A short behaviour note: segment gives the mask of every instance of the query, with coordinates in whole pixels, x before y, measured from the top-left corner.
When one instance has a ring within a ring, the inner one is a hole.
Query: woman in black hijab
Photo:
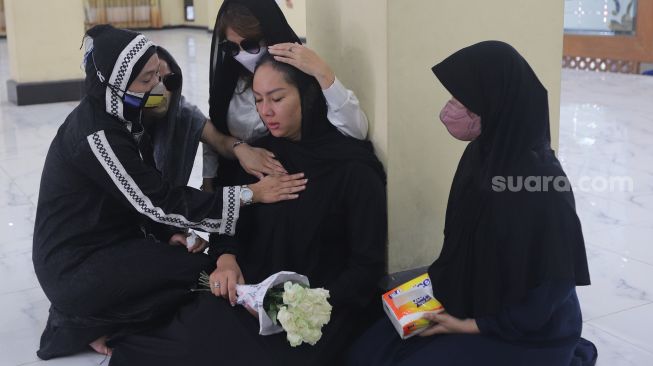
[[[266,58],[257,69],[253,83],[258,109],[272,134],[254,144],[273,152],[290,172],[303,170],[311,183],[295,203],[252,207],[240,217],[236,237],[212,236],[209,255],[217,258],[218,269],[211,275],[211,283],[220,281],[220,289],[212,288],[214,294],[223,296],[233,303],[236,294],[228,292],[231,285],[238,283],[257,283],[279,271],[292,271],[306,275],[312,287],[324,287],[330,291],[329,301],[333,307],[331,320],[323,329],[322,339],[314,346],[304,345],[294,348],[288,344],[285,333],[260,337],[258,320],[241,306],[232,307],[228,300],[208,294],[202,294],[192,303],[182,308],[171,322],[156,331],[128,337],[115,348],[111,366],[144,364],[167,365],[258,365],[339,365],[357,330],[364,326],[368,307],[378,295],[375,285],[384,273],[387,222],[384,169],[374,154],[372,144],[343,136],[326,119],[326,102],[315,79],[291,66]],[[255,179],[241,170],[238,179],[241,184]]]
[[[514,48],[502,42],[490,41],[470,46],[455,53],[433,68],[434,73],[453,97],[441,113],[441,119],[451,134],[462,140],[470,141],[461,159],[453,181],[447,209],[442,253],[428,270],[435,296],[444,304],[446,313],[427,316],[434,324],[419,336],[402,342],[387,319],[380,321],[360,340],[350,360],[352,365],[412,365],[433,363],[440,365],[593,365],[596,359],[596,349],[591,343],[581,338],[582,318],[575,287],[590,284],[582,231],[566,176],[550,145],[547,92],[528,64]],[[526,183],[520,187],[515,182],[520,179]]]
[[[265,174],[285,174],[286,170],[269,151],[248,145],[269,133],[257,112],[251,88],[252,75],[258,60],[269,52],[282,62],[288,63],[317,78],[327,103],[327,118],[342,134],[362,140],[366,138],[368,127],[367,119],[353,93],[345,88],[336,77],[332,69],[312,50],[302,45],[299,38],[289,25],[275,0],[225,0],[222,5],[217,16],[212,41],[210,67],[210,118],[217,130],[229,137],[223,140],[222,150],[236,157],[239,161],[227,159],[223,156],[218,157],[204,144],[204,189],[208,189],[214,183],[213,178],[217,176],[216,182],[220,185],[232,182],[237,178],[238,162],[249,173],[260,178]]]

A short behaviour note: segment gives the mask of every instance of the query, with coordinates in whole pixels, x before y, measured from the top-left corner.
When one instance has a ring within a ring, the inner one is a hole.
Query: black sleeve
[[[183,186],[176,187],[163,180],[159,171],[143,162],[135,142],[129,134],[110,130],[102,130],[91,134],[76,149],[73,163],[97,184],[111,193],[114,197],[154,222],[183,229],[192,228],[209,232],[234,234],[240,208],[240,187],[226,187],[214,194]]]
[[[152,235],[158,240],[165,243],[169,243],[170,238],[175,234],[180,233],[185,233],[187,230],[176,227],[162,224],[148,219],[143,225],[143,226],[147,233]]]
[[[209,250],[208,255],[216,261],[221,254],[233,254],[237,256],[242,252],[242,245],[247,241],[243,239],[245,235],[257,229],[254,226],[253,218],[250,211],[248,212],[242,212],[242,219],[239,219],[235,229],[237,232],[233,235],[227,235],[219,233],[211,233],[209,236]],[[250,175],[243,170],[239,165],[235,173],[235,177],[234,181],[246,185],[255,183],[258,179]]]
[[[523,340],[539,336],[552,318],[557,310],[575,292],[575,284],[571,281],[549,281],[530,291],[520,303],[505,307],[496,315],[476,318],[476,322],[481,333],[496,336],[508,340]]]
[[[334,307],[345,306],[365,307],[378,291],[378,282],[385,272],[386,260],[387,228],[387,202],[385,186],[379,176],[369,167],[362,165],[353,169],[351,177],[346,187],[345,200],[347,237],[351,247],[347,256],[343,258],[347,263],[346,268],[336,280],[327,286],[330,291],[330,302]]]

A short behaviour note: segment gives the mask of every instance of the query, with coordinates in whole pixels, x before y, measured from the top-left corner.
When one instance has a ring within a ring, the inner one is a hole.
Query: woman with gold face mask
[[[109,353],[107,346],[113,336],[139,330],[174,311],[186,299],[200,272],[214,268],[214,261],[202,252],[205,242],[188,248],[185,231],[191,229],[234,235],[241,206],[255,202],[267,203],[296,198],[306,183],[300,176],[270,177],[253,184],[220,188],[216,195],[185,186],[188,176],[178,168],[188,168],[183,154],[175,154],[175,142],[194,144],[173,124],[162,124],[155,129],[143,126],[143,111],[153,106],[164,107],[164,99],[169,100],[168,121],[184,121],[187,108],[178,108],[181,84],[175,86],[170,74],[160,80],[159,54],[154,44],[141,34],[103,24],[87,30],[85,39],[86,51],[84,59],[86,95],[61,125],[50,146],[43,169],[35,222],[33,245],[33,264],[39,283],[52,305],[37,355],[44,360],[80,352],[90,347],[101,353]],[[169,98],[161,87],[162,83],[171,92]],[[174,72],[175,66],[169,56],[166,60]],[[161,155],[153,152],[160,145]],[[169,55],[159,49],[164,58]]]

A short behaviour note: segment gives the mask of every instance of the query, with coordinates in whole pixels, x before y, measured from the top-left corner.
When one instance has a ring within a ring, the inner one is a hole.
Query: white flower
[[[328,303],[329,291],[322,289],[315,289],[305,288],[300,285],[292,283],[288,281],[284,285],[283,303],[287,306],[282,306],[277,315],[277,319],[287,333],[287,338],[291,346],[295,347],[304,342],[314,345],[318,342],[322,335],[321,328],[330,321],[332,306]]]

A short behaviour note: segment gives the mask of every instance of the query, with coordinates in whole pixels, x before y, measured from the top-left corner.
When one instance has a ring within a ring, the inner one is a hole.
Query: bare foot
[[[104,337],[101,337],[89,344],[90,347],[98,353],[103,355],[107,355],[110,356],[112,352],[113,351],[109,348],[108,348],[106,344],[107,336],[102,336]]]

